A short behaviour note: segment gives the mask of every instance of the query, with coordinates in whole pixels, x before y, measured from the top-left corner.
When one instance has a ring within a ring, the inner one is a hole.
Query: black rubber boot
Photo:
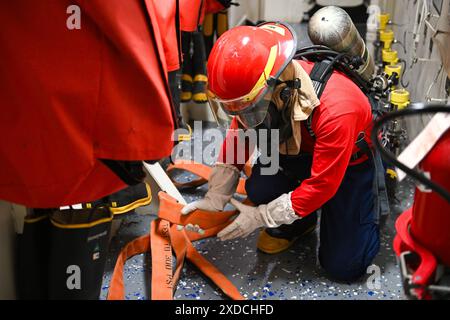
[[[192,99],[193,73],[191,50],[192,32],[181,32],[181,39],[183,59],[182,66],[181,84],[181,88],[180,101],[183,102],[188,102]]]
[[[109,206],[112,213],[116,216],[130,213],[139,207],[149,205],[152,199],[152,196],[150,186],[144,182],[131,186],[129,186],[99,200],[88,203],[83,203],[83,208],[88,209],[92,208],[96,206]]]
[[[176,120],[178,124],[177,128],[178,127],[180,127],[182,122],[181,106],[180,101],[181,103],[181,69],[179,69],[168,73],[169,86],[171,91],[172,101],[174,105],[176,114]]]
[[[176,130],[174,133],[174,141],[177,142],[189,140],[191,139],[191,128],[184,120],[181,113],[181,101],[186,102],[191,100],[192,94],[192,76],[183,75],[185,80],[181,81],[182,77],[181,72],[182,71],[178,70],[177,71],[169,72],[169,83],[172,94],[172,98],[175,108],[176,113],[177,129],[185,129],[189,134],[180,133]],[[182,86],[184,91],[181,91]],[[180,98],[183,94],[183,99]]]
[[[151,190],[149,185],[143,182],[137,185],[128,187],[113,194],[108,197],[109,201],[110,209],[114,215],[126,213],[136,209],[142,206],[149,205],[151,201],[152,197]]]
[[[52,223],[50,236],[51,240],[48,272],[49,276],[49,299],[75,299],[88,300],[99,299],[108,246],[112,218],[112,214],[107,206],[99,206],[91,209],[80,209],[54,210],[50,217]]]
[[[207,103],[206,85],[207,87],[206,62],[206,56],[205,45],[203,35],[201,30],[199,31],[193,32],[192,36],[193,40],[194,49],[193,54],[193,71],[194,77],[193,81],[192,98],[196,103]]]
[[[16,282],[18,299],[32,300],[43,300],[48,298],[48,280],[47,275],[48,265],[49,243],[50,223],[48,215],[51,210],[41,209],[32,209],[29,215],[26,216],[24,222],[23,233],[17,235],[16,268]]]

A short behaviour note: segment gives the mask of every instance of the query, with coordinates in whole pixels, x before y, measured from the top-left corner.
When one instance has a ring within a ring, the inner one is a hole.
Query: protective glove
[[[213,168],[209,178],[209,184],[208,191],[204,198],[193,202],[183,207],[181,211],[182,214],[187,214],[198,209],[209,211],[221,211],[229,201],[236,190],[239,180],[239,171],[235,166],[226,164],[218,163]]]
[[[246,237],[256,229],[260,227],[276,228],[283,224],[290,224],[301,217],[294,212],[291,202],[290,194],[284,194],[266,205],[260,205],[256,207],[245,205],[234,199],[230,201],[240,213],[233,222],[217,234],[217,235],[221,241],[229,240],[239,237]]]

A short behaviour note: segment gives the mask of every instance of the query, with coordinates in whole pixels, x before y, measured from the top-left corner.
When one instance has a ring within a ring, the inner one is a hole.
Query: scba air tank
[[[308,33],[311,40],[314,44],[326,46],[338,52],[344,52],[354,56],[360,56],[364,62],[357,71],[366,80],[370,80],[374,72],[374,63],[364,42],[348,14],[341,8],[334,6],[329,6],[318,10],[311,18],[308,27]]]

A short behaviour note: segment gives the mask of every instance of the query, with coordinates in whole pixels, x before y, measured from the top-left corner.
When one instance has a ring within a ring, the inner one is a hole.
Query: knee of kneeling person
[[[369,252],[363,259],[356,259],[353,261],[343,261],[339,259],[339,261],[321,261],[324,259],[320,259],[321,264],[323,268],[329,276],[331,278],[338,281],[352,282],[358,280],[367,273],[367,269],[372,263],[375,257],[378,250],[373,252]]]
[[[246,180],[245,185],[245,189],[247,194],[247,198],[255,205],[265,204],[263,203],[264,199],[263,193],[262,186],[254,182],[251,178],[251,177]]]
[[[360,266],[350,270],[351,269],[345,268],[341,268],[337,266],[326,266],[322,265],[322,266],[330,279],[337,281],[346,282],[352,282],[357,280],[361,278],[366,272],[366,270],[368,266],[364,265],[361,264]]]

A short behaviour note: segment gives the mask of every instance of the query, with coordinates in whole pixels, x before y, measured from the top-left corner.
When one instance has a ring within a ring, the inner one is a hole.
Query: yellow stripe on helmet
[[[251,101],[259,94],[261,89],[264,85],[268,78],[274,66],[276,58],[277,52],[277,45],[275,45],[271,47],[268,59],[265,67],[264,70],[256,83],[252,89],[247,95],[242,98],[243,101],[247,102]]]

